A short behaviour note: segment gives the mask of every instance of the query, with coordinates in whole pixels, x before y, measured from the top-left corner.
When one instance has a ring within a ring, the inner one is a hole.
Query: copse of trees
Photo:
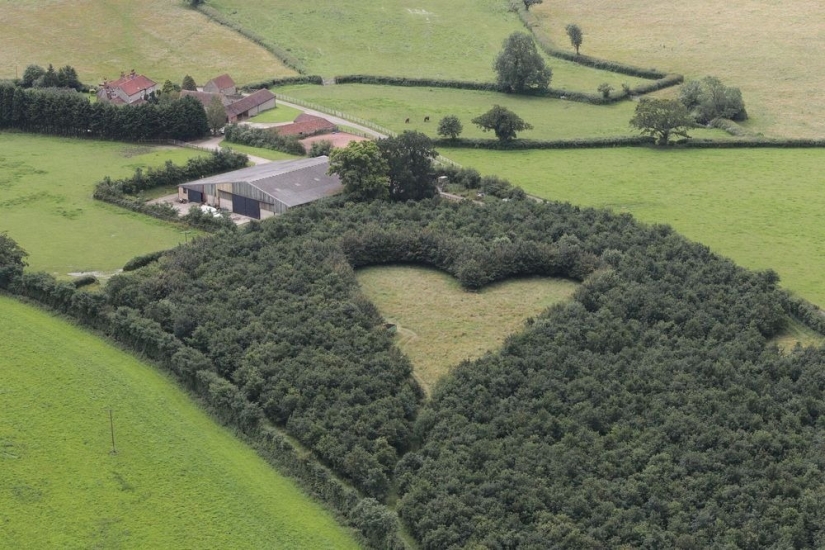
[[[25,89],[11,85],[0,84],[0,128],[12,128],[25,131],[60,135],[133,141],[157,139],[187,140],[200,137],[208,133],[208,125],[203,107],[196,99],[189,97],[158,104],[148,103],[136,106],[118,106],[103,102],[91,103],[85,95],[72,92],[68,93],[37,89]]]
[[[681,86],[679,99],[696,121],[702,124],[708,124],[715,119],[720,118],[738,121],[746,120],[748,117],[740,89],[726,86],[716,77],[709,76],[699,80],[692,80]]]
[[[437,155],[430,138],[422,133],[414,131],[406,131],[399,135],[379,140],[375,142],[351,142],[347,147],[333,151],[330,158],[329,174],[337,174],[341,179],[347,196],[352,199],[361,201],[387,198],[396,201],[419,200],[435,196],[437,192],[433,162]]]
[[[50,63],[47,69],[35,64],[31,64],[26,67],[20,80],[19,85],[24,88],[69,88],[79,91],[83,91],[87,88],[79,80],[76,70],[72,66],[67,65],[57,70]]]
[[[538,52],[532,36],[526,33],[514,32],[504,41],[502,50],[495,61],[494,68],[497,75],[497,82],[502,90],[515,93],[543,92],[548,89],[552,75],[552,70],[546,66],[544,59]]]

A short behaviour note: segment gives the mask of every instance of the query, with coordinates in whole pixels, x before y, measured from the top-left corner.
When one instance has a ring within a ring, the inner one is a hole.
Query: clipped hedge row
[[[269,42],[264,38],[257,34],[246,29],[238,23],[231,20],[218,10],[201,3],[193,8],[196,9],[218,24],[228,27],[270,52],[287,66],[291,68],[300,74],[305,74],[306,71],[301,61],[283,48]]]
[[[225,127],[225,140],[226,142],[279,151],[289,154],[301,156],[306,156],[306,151],[296,136],[282,136],[277,133],[277,127],[271,129],[255,128],[244,125],[230,124]]]
[[[434,87],[486,91],[502,91],[502,89],[497,83],[454,80],[429,78],[413,78],[358,74],[356,75],[350,75],[336,76],[335,80],[337,84],[361,84],[384,85],[406,87]]]
[[[614,137],[560,140],[541,140],[519,139],[503,142],[496,139],[465,138],[433,140],[436,147],[456,147],[501,150],[557,149],[576,149],[622,147],[647,146],[655,143],[655,139],[649,136],[618,136]]]
[[[674,142],[674,146],[689,148],[718,148],[722,149],[727,148],[820,148],[825,147],[825,139],[767,139],[759,137],[717,141],[702,139],[684,139]]]
[[[323,77],[316,75],[301,75],[303,76],[285,77],[276,77],[271,79],[263,80],[247,84],[241,87],[242,90],[249,91],[273,87],[300,84],[308,84],[323,85]]]
[[[168,251],[162,250],[135,257],[130,260],[124,265],[123,270],[125,272],[133,271],[156,261]]]
[[[612,61],[592,57],[561,49],[556,46],[546,33],[540,30],[540,24],[534,15],[527,10],[521,0],[510,0],[511,10],[517,13],[519,18],[523,24],[532,34],[539,45],[548,55],[577,63],[589,67],[646,79],[664,79],[667,74],[654,68],[647,69]]]
[[[720,129],[733,136],[740,137],[755,136],[758,135],[744,128],[734,121],[730,119],[722,118],[715,118],[708,123],[708,127],[713,128]]]

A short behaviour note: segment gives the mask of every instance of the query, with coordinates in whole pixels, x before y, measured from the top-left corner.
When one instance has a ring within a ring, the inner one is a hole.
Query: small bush
[[[310,148],[308,155],[310,157],[329,156],[332,150],[333,146],[332,142],[329,140],[318,140],[320,141],[313,142]]]
[[[80,288],[94,284],[98,282],[98,279],[93,275],[84,275],[79,277],[75,278],[71,281],[75,288]]]

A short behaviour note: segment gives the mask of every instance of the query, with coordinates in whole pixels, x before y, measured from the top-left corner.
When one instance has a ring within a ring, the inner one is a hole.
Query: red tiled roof
[[[230,118],[235,117],[255,107],[257,107],[277,97],[272,92],[267,89],[261,89],[233,103],[226,107],[227,114]]]
[[[142,75],[134,75],[136,76],[127,75],[115,81],[109,82],[105,86],[109,88],[121,88],[126,95],[131,96],[148,89],[156,85],[156,83],[150,79]]]
[[[207,84],[211,83],[215,85],[219,90],[235,87],[235,84],[232,78],[227,74],[223,74],[213,79]]]
[[[288,136],[308,136],[327,131],[333,131],[336,127],[333,123],[323,118],[303,113],[297,117],[294,123],[273,128],[279,135]]]

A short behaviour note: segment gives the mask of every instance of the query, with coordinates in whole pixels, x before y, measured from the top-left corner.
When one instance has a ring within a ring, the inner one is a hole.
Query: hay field
[[[337,524],[331,515],[225,429],[219,426],[165,375],[93,335],[40,310],[0,296],[0,473],[0,549],[72,548],[165,548],[186,549],[225,548],[240,549],[281,548],[358,549],[348,530]],[[108,410],[113,408],[116,454],[112,454]]]
[[[552,0],[531,9],[559,46],[569,46],[564,26],[572,22],[579,24],[585,34],[581,52],[591,55],[685,74],[689,79],[710,75],[719,77],[727,84],[741,88],[751,120],[749,128],[767,135],[789,137],[825,137],[825,102],[820,100],[825,79],[825,3],[818,0],[795,0],[786,2],[757,0],[662,2],[658,0],[634,0],[626,2],[599,0]]]
[[[186,8],[183,0],[142,0],[137,2],[124,0],[0,0],[0,78],[20,76],[28,64],[63,66],[67,64],[74,66],[83,82],[96,85],[103,77],[117,78],[121,71],[136,70],[159,82],[168,79],[179,84],[186,74],[190,74],[199,85],[226,71],[240,84],[269,77],[295,74],[267,51],[231,30],[212,22],[199,12]]]
[[[364,293],[379,309],[387,321],[398,325],[397,342],[400,348],[412,361],[415,376],[428,395],[436,382],[461,361],[475,359],[500,347],[508,335],[520,331],[527,318],[536,316],[552,305],[569,299],[578,285],[568,280],[535,277],[509,280],[486,287],[477,292],[469,292],[461,288],[458,282],[448,274],[426,267],[406,265],[376,266],[358,270],[357,277]]]

